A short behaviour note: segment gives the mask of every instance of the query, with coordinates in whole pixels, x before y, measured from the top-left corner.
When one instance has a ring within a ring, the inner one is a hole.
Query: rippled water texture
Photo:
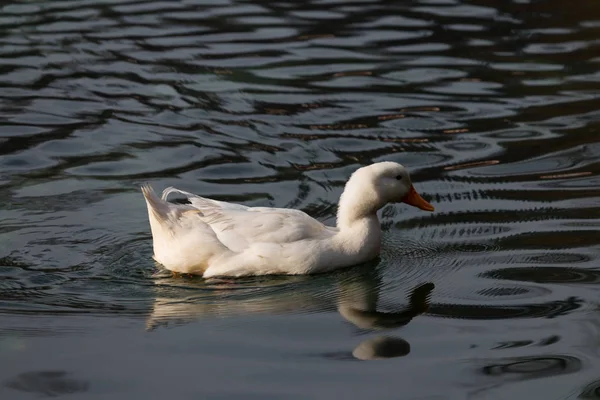
[[[600,399],[599,227],[600,223],[600,6],[599,0],[228,1],[214,0],[149,1],[3,1],[0,14],[0,399],[24,399],[65,395],[79,399],[191,398],[198,399],[534,399]],[[236,283],[170,276],[153,263],[149,224],[139,185],[149,181],[158,191],[169,185],[207,196],[252,205],[300,208],[327,223],[334,223],[337,200],[348,175],[359,166],[386,159],[408,165],[418,191],[436,206],[435,214],[396,204],[381,211],[386,235],[380,261],[321,276],[242,279]]]

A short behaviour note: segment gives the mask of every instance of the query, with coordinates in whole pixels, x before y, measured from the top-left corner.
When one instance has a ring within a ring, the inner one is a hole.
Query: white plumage
[[[434,208],[418,195],[411,183],[408,172],[402,165],[390,162],[380,162],[357,170],[350,178],[341,197],[338,210],[337,227],[326,226],[300,210],[262,207],[252,207],[204,198],[172,187],[165,189],[160,199],[149,185],[144,185],[141,189],[146,200],[153,239],[154,258],[166,268],[175,272],[203,275],[205,277],[280,274],[306,274],[324,272],[361,263],[376,257],[379,251],[382,234],[376,212],[387,203],[401,201],[432,212]],[[174,204],[166,201],[170,193],[180,193],[187,197],[191,204]]]

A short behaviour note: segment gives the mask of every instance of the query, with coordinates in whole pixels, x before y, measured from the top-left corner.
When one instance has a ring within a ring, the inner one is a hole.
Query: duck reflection
[[[337,311],[347,321],[361,330],[370,331],[388,330],[401,327],[409,323],[414,317],[427,311],[429,306],[429,297],[435,285],[429,282],[417,285],[410,291],[409,304],[398,311],[378,311],[380,292],[383,285],[380,273],[371,267],[363,269],[359,268],[332,274],[310,277],[287,277],[237,280],[232,282],[194,278],[160,278],[156,280],[157,294],[151,315],[147,318],[147,330],[154,330],[161,326],[188,323],[197,319],[213,316],[228,316],[258,314],[278,314],[312,312],[328,312]],[[372,360],[404,356],[410,352],[410,344],[402,338],[386,335],[381,335],[364,340],[349,353],[341,353],[325,355],[337,358],[349,358],[363,360]],[[183,297],[182,293],[187,291],[193,294]]]
[[[426,283],[416,286],[411,292],[408,306],[402,310],[390,312],[377,311],[378,296],[379,290],[367,291],[356,290],[348,291],[345,287],[341,292],[337,308],[342,317],[360,329],[377,330],[399,328],[409,323],[414,317],[427,311],[429,306],[429,297],[434,287],[434,283]],[[383,359],[404,356],[410,352],[410,344],[402,338],[384,335],[363,341],[351,352],[354,358],[362,360],[370,360]]]

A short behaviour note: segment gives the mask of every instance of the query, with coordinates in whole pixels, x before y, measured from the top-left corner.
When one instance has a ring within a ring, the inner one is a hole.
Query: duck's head
[[[388,203],[395,203],[402,202],[416,207],[426,211],[434,211],[434,207],[419,195],[413,185],[408,171],[403,165],[393,162],[379,162],[359,169],[354,173],[351,179],[357,188],[362,186],[362,190],[370,186],[379,203],[383,206]]]

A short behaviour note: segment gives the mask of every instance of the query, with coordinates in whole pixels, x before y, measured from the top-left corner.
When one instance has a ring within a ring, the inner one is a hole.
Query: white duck
[[[434,207],[422,198],[413,187],[408,171],[402,165],[392,162],[381,162],[357,169],[349,179],[341,196],[337,214],[337,227],[326,226],[300,210],[262,207],[250,207],[205,198],[173,188],[166,188],[160,199],[149,185],[144,185],[141,189],[146,200],[153,239],[154,259],[172,272],[201,275],[205,278],[219,276],[235,277],[253,275],[285,274],[290,275],[320,273],[365,262],[379,256],[382,230],[376,212],[388,203],[403,202],[427,211],[433,211]],[[174,204],[167,201],[168,194],[176,192],[186,196],[191,204]]]

